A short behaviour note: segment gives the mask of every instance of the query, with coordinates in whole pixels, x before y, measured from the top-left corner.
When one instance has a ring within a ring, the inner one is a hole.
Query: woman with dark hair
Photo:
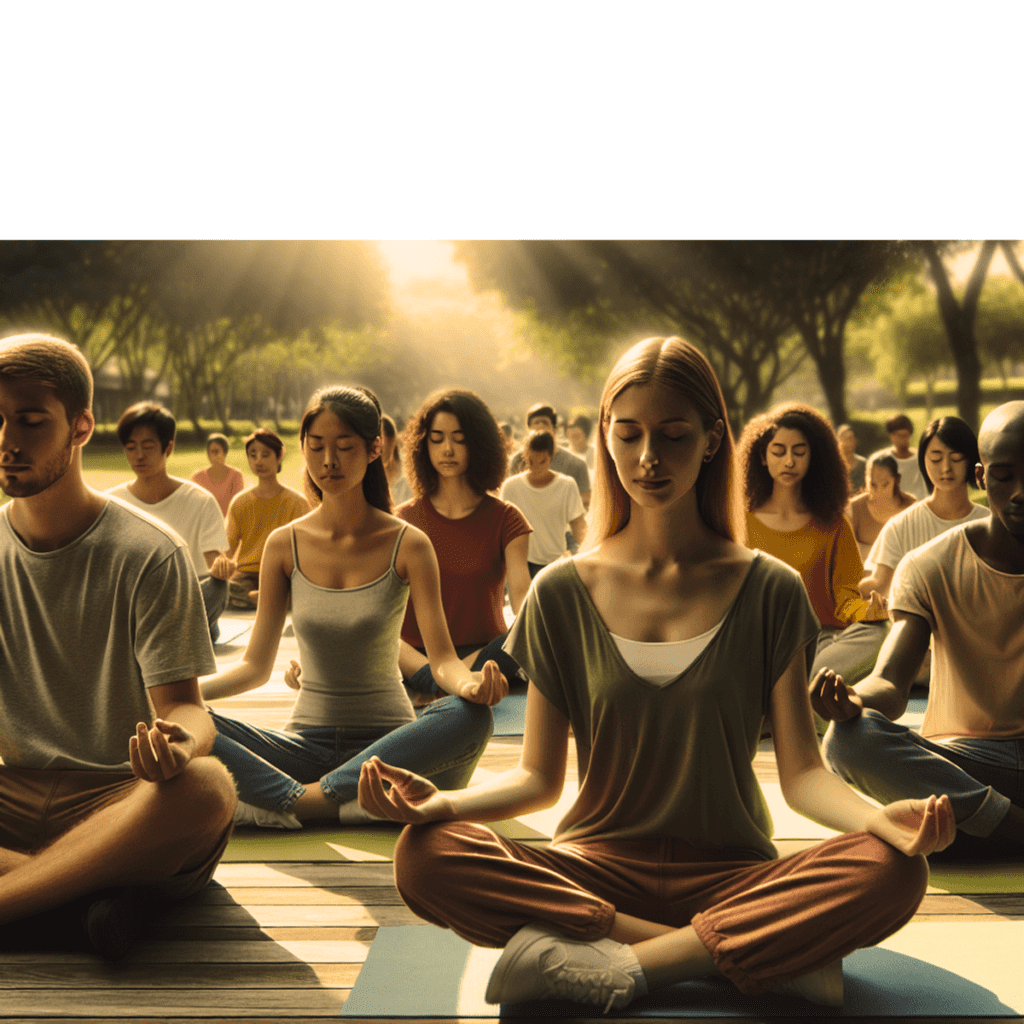
[[[285,445],[277,434],[267,428],[258,428],[245,439],[245,449],[250,468],[258,480],[255,486],[235,496],[228,507],[226,526],[230,556],[222,556],[215,563],[215,567],[229,571],[229,603],[233,608],[252,609],[256,607],[256,593],[260,585],[261,561],[265,544],[272,531],[309,512],[309,506],[301,494],[278,481]]]
[[[928,495],[888,521],[877,536],[865,561],[866,574],[860,585],[861,594],[874,590],[887,598],[895,570],[904,555],[954,527],[989,516],[989,509],[970,500],[968,488],[976,487],[975,468],[980,460],[976,435],[965,421],[954,415],[931,420],[921,437],[917,452],[917,459]]]
[[[827,667],[851,684],[869,674],[886,633],[887,610],[880,595],[865,601],[857,589],[864,568],[850,522],[842,514],[848,498],[848,475],[834,432],[826,419],[809,406],[789,402],[749,421],[738,445],[738,458],[745,484],[747,545],[777,557],[800,572],[821,628],[811,675]]]
[[[397,507],[413,497],[412,489],[403,470],[397,427],[391,416],[382,414],[383,448],[382,459],[389,485],[393,506]]]
[[[375,753],[426,776],[440,789],[465,787],[494,727],[490,706],[507,694],[507,683],[493,660],[474,674],[457,658],[441,613],[437,562],[426,535],[393,516],[382,452],[380,407],[371,391],[338,386],[316,392],[301,421],[300,441],[305,462],[304,485],[315,511],[271,534],[265,546],[259,602],[252,635],[241,662],[200,682],[206,700],[236,695],[262,686],[272,674],[290,602],[292,622],[305,670],[303,679],[288,680],[300,692],[284,731],[258,728],[211,711],[219,735],[212,750],[233,773],[241,797],[235,823],[298,829],[304,821],[326,819],[350,823],[369,819],[355,803],[360,766]],[[411,595],[438,681],[451,697],[437,701],[417,719],[404,688],[398,666],[399,630]]]
[[[227,465],[226,460],[229,450],[229,442],[225,435],[218,433],[212,433],[208,436],[206,448],[209,467],[195,470],[188,479],[208,490],[217,500],[221,510],[221,514],[226,517],[231,499],[244,490],[244,478],[241,472],[234,467]]]
[[[946,798],[911,801],[881,810],[869,805],[822,765],[811,719],[805,670],[819,627],[798,576],[776,560],[737,543],[737,509],[730,504],[732,441],[720,388],[707,359],[680,338],[653,338],[626,352],[611,373],[601,400],[590,529],[580,555],[549,566],[537,576],[506,644],[530,678],[523,750],[519,767],[458,793],[440,793],[424,781],[372,758],[361,770],[360,803],[374,814],[409,823],[395,850],[395,883],[416,914],[478,945],[505,947],[486,988],[489,1003],[509,1003],[554,996],[616,1009],[654,988],[721,972],[745,994],[787,989],[822,1003],[842,1003],[841,957],[892,933],[912,916],[927,886],[925,855],[950,843],[954,829]],[[763,716],[773,721],[781,789],[793,808],[844,833],[780,862],[770,838],[772,823],[752,766]],[[563,791],[570,726],[575,738],[581,788],[548,849],[507,840],[480,824],[552,805]]]
[[[876,452],[868,459],[864,474],[867,490],[853,497],[848,507],[848,513],[862,559],[866,559],[870,548],[885,524],[894,516],[914,504],[916,498],[902,491],[900,486],[901,478],[895,457],[887,452]],[[870,591],[862,596],[870,596]]]
[[[404,437],[405,461],[417,497],[399,508],[395,515],[421,529],[432,542],[439,564],[442,608],[456,652],[474,672],[492,658],[511,682],[520,669],[502,648],[507,632],[503,609],[506,578],[513,615],[518,612],[530,584],[526,549],[531,526],[515,506],[489,494],[502,484],[507,466],[504,436],[485,402],[471,390],[451,388],[433,393],[409,421]],[[414,608],[408,608],[402,630],[401,668],[411,691],[433,695],[437,691]]]

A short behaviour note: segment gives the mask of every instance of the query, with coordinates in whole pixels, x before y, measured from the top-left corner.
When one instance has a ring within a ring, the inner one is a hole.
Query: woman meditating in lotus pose
[[[244,479],[242,473],[234,467],[227,465],[226,460],[229,450],[229,443],[225,434],[213,433],[207,437],[207,456],[210,464],[208,468],[201,468],[192,473],[189,480],[203,487],[212,493],[218,502],[222,515],[226,516],[233,497],[244,490]]]
[[[650,989],[720,972],[747,994],[786,987],[810,999],[838,1005],[842,990],[841,957],[892,934],[912,916],[926,889],[926,854],[950,844],[955,826],[945,797],[872,807],[822,766],[808,702],[807,671],[819,629],[799,576],[780,561],[740,545],[730,497],[732,445],[720,388],[705,357],[678,337],[641,342],[620,359],[605,386],[601,404],[590,529],[582,552],[539,573],[506,644],[531,679],[520,767],[462,791],[441,793],[425,779],[372,758],[362,768],[358,800],[372,814],[410,823],[398,842],[394,865],[399,892],[416,914],[479,945],[505,948],[487,987],[487,1000],[497,1003],[561,996],[610,1008],[624,1006]],[[794,809],[844,833],[780,862],[771,841],[772,823],[752,766],[763,716],[772,718],[782,794]],[[548,849],[503,839],[481,824],[553,805],[563,789],[570,725],[575,739],[582,788]]]
[[[864,567],[850,523],[842,513],[848,498],[848,476],[831,425],[815,410],[800,403],[787,403],[749,421],[738,444],[738,463],[745,484],[747,545],[784,561],[800,573],[821,627],[811,673],[828,668],[852,684],[869,674],[887,631],[888,615],[883,598],[876,594],[863,599],[858,588]]]
[[[405,436],[405,464],[418,496],[396,510],[396,515],[424,531],[434,546],[440,569],[442,607],[456,651],[472,669],[493,658],[511,683],[518,674],[518,666],[502,648],[507,632],[503,609],[506,578],[512,612],[517,615],[531,583],[526,558],[531,527],[517,507],[488,493],[497,490],[505,477],[507,461],[504,435],[484,401],[470,390],[451,388],[432,394],[409,422]],[[401,665],[410,690],[426,693],[437,692],[414,609],[408,609],[403,627]]]
[[[356,803],[360,765],[375,753],[429,778],[441,791],[466,785],[494,727],[490,706],[507,694],[507,683],[493,660],[474,674],[455,655],[441,611],[437,562],[425,534],[394,517],[382,462],[380,406],[370,391],[337,386],[315,393],[300,423],[300,441],[306,465],[304,482],[316,510],[269,535],[263,555],[259,601],[252,636],[240,663],[200,682],[207,701],[261,687],[271,676],[289,604],[305,673],[293,711],[284,731],[258,728],[210,711],[219,734],[212,751],[233,772],[241,799],[235,823],[297,829],[307,820],[330,819],[347,823],[368,819]],[[403,685],[398,665],[399,630],[411,595],[437,681],[451,696],[432,704],[417,720]]]

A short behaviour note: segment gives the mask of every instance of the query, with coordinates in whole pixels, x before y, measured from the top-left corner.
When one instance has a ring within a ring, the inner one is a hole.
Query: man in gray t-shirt
[[[589,507],[591,487],[589,473],[586,463],[583,459],[567,450],[558,446],[556,438],[555,450],[550,469],[571,477],[576,481],[584,506]],[[554,436],[557,423],[557,413],[551,406],[540,404],[531,407],[526,414],[527,431],[542,430]],[[523,451],[519,451],[510,459],[509,476],[525,471],[525,467]]]
[[[221,764],[209,754],[216,733],[200,696],[197,677],[215,668],[199,585],[185,546],[173,532],[124,503],[92,491],[83,481],[81,451],[93,431],[89,364],[73,345],[44,335],[22,335],[0,341],[0,487],[13,500],[0,511],[0,767],[0,857],[6,870],[0,894],[0,923],[19,922],[6,935],[25,949],[53,935],[80,940],[105,957],[118,958],[130,949],[156,901],[199,892],[211,876],[229,837],[235,802],[234,785]]]

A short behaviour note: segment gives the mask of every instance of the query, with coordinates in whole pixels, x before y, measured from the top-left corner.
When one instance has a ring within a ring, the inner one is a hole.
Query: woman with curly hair
[[[749,421],[738,444],[738,458],[744,482],[748,546],[774,555],[800,572],[821,628],[811,675],[830,668],[851,685],[869,673],[886,634],[887,611],[884,599],[875,592],[868,601],[857,590],[864,567],[850,523],[843,514],[849,491],[848,474],[832,426],[817,411],[801,403],[786,403]]]
[[[531,582],[526,557],[531,526],[516,506],[491,495],[505,479],[507,461],[505,437],[486,404],[471,390],[450,387],[433,393],[407,423],[404,438],[404,463],[416,498],[396,509],[396,515],[422,530],[435,546],[440,570],[442,607],[458,654],[473,671],[493,658],[510,681],[516,679],[520,668],[502,648],[507,632],[503,609],[506,578],[513,614],[518,612]],[[409,689],[430,696],[438,692],[425,652],[414,609],[409,607],[403,627],[401,664]]]

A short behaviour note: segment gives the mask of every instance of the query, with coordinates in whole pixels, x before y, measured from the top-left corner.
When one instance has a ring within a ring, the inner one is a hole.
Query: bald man
[[[959,832],[954,848],[976,851],[994,847],[991,839],[1024,845],[1024,401],[1000,405],[984,421],[979,438],[980,463],[976,467],[977,484],[988,493],[990,516],[953,529],[904,557],[897,568],[891,588],[890,610],[894,625],[880,651],[873,674],[852,688],[827,670],[815,677],[811,700],[817,712],[832,722],[822,744],[826,762],[834,772],[882,803],[937,793],[949,795]],[[933,637],[932,677],[926,713],[920,733],[894,723],[905,712],[912,682]]]

